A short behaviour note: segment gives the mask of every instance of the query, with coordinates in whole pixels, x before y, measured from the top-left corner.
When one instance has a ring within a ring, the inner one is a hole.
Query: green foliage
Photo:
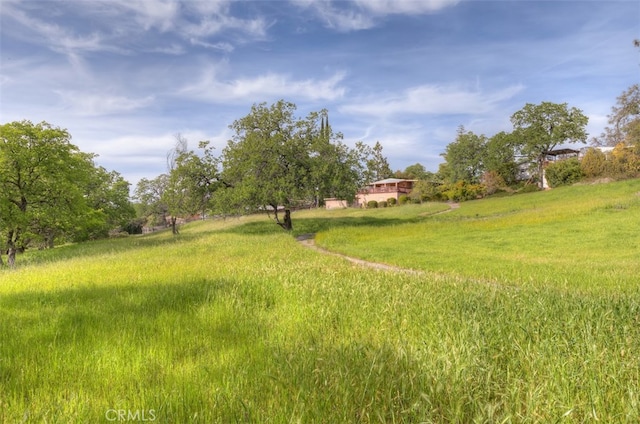
[[[507,190],[507,185],[501,175],[496,171],[489,171],[482,175],[482,184],[485,188],[486,194],[491,195],[501,190]]]
[[[609,116],[608,125],[604,132],[596,141],[597,144],[609,146],[615,146],[621,143],[631,146],[640,145],[640,84],[635,84],[630,87],[618,97],[616,105],[612,107],[612,111]]]
[[[637,148],[633,148],[623,143],[619,143],[612,151],[612,158],[607,164],[607,168],[609,175],[616,179],[635,178],[640,176],[640,153]]]
[[[178,231],[175,225],[176,217],[188,219],[197,215],[204,215],[211,206],[211,200],[216,190],[220,185],[219,181],[218,164],[219,160],[213,154],[213,148],[208,147],[210,142],[204,141],[199,143],[199,147],[203,150],[203,154],[199,155],[187,148],[187,140],[177,135],[178,140],[175,148],[170,153],[169,173],[167,181],[161,196],[161,203],[167,205],[167,211],[172,217],[172,228],[174,233]]]
[[[252,211],[269,206],[275,213],[276,222],[286,229],[290,229],[286,211],[284,223],[280,221],[277,211],[278,206],[284,206],[286,210],[304,204],[319,204],[319,199],[329,197],[352,198],[361,180],[362,165],[360,161],[362,152],[358,150],[352,151],[340,142],[341,134],[334,134],[329,125],[325,123],[326,111],[310,113],[306,119],[294,117],[295,105],[281,100],[269,107],[265,103],[253,105],[248,115],[235,121],[230,127],[235,133],[223,151],[222,162],[223,169],[221,178],[227,187],[222,195],[224,204],[243,212]]]
[[[583,175],[579,160],[576,158],[571,158],[569,159],[556,161],[548,165],[545,169],[545,175],[549,186],[553,188],[573,184],[580,181],[583,177]]]
[[[378,208],[379,205],[377,201],[373,200],[371,200],[367,202],[367,208]]]
[[[426,170],[424,166],[419,163],[407,166],[404,171],[395,171],[395,177],[404,179],[425,180],[433,180],[435,175],[431,172]]]
[[[377,181],[392,177],[393,173],[390,167],[387,159],[383,154],[383,147],[378,140],[370,151],[366,163],[368,174],[370,178],[369,182]]]
[[[459,181],[452,184],[446,184],[439,187],[441,195],[445,200],[456,201],[456,202],[477,199],[483,197],[486,193],[486,189],[484,185],[480,184],[470,184],[465,181]]]
[[[484,169],[483,158],[487,140],[484,135],[477,135],[470,131],[466,131],[462,126],[458,128],[456,140],[448,145],[444,154],[442,154],[447,164],[447,171],[446,176],[442,176],[450,183],[454,183],[458,181],[464,181],[470,184],[477,183]]]
[[[405,194],[401,194],[400,196],[399,194],[398,201],[399,205],[404,205],[408,203],[409,199],[409,197]]]
[[[25,120],[0,126],[0,232],[0,252],[8,249],[10,266],[14,264],[16,252],[34,245],[41,247],[53,247],[55,240],[84,239],[106,236],[109,230],[120,225],[133,216],[133,210],[128,199],[128,183],[117,174],[95,166],[93,162],[94,155],[81,152],[78,147],[70,143],[71,135],[65,130],[54,127],[45,122],[34,124]]]
[[[378,203],[378,207],[382,208],[386,208],[388,205],[387,201],[381,201],[379,202]]]
[[[597,149],[591,148],[587,150],[580,163],[581,170],[585,177],[589,178],[593,178],[603,176],[607,170],[607,159],[605,154],[601,151]]]
[[[566,103],[559,104],[548,102],[543,102],[537,105],[527,103],[523,109],[514,113],[511,118],[515,130],[514,135],[519,142],[518,149],[521,155],[525,157],[529,163],[537,164],[536,174],[539,178],[542,174],[542,170],[544,158],[547,151],[553,150],[556,146],[567,143],[585,142],[587,137],[586,128],[588,119],[579,108],[569,108]]]
[[[515,156],[517,145],[517,140],[514,134],[509,134],[504,132],[500,132],[487,140],[484,150],[483,162],[485,173],[490,173],[494,176],[495,181],[501,181],[506,186],[512,186],[517,183],[519,174],[519,167],[516,161]]]
[[[520,422],[638,422],[640,416],[638,387],[640,338],[637,277],[640,245],[619,240],[634,240],[640,215],[639,180],[618,183],[577,186],[519,196],[468,202],[447,213],[427,216],[445,206],[436,204],[374,210],[296,211],[300,225],[340,225],[317,233],[316,243],[333,251],[411,269],[371,271],[338,257],[306,248],[257,217],[198,222],[185,226],[178,238],[165,233],[72,245],[45,251],[28,251],[17,272],[2,271],[0,290],[1,422],[104,422],[107,409],[155,410],[156,422]],[[180,267],[166,257],[180,257]],[[580,243],[567,234],[580,234]]]
[[[387,199],[387,204],[390,206],[395,206],[397,203],[397,199],[395,197],[391,197]]]

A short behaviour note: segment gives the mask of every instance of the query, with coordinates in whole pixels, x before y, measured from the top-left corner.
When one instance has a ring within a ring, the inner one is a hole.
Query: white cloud
[[[167,31],[173,28],[176,22],[180,10],[180,6],[178,2],[174,0],[109,0],[100,2],[105,13],[113,13],[116,11],[122,11],[117,14],[121,17],[132,17],[145,31],[155,27],[161,31]],[[95,6],[93,2],[90,5]]]
[[[65,109],[68,109],[79,116],[97,116],[129,112],[146,107],[154,101],[154,97],[150,96],[142,98],[131,98],[123,96],[116,96],[100,93],[90,94],[86,92],[63,90],[57,90],[56,93],[62,97],[62,102]]]
[[[217,77],[218,70],[213,66],[204,72],[199,81],[180,90],[178,94],[187,97],[213,102],[238,101],[248,100],[254,102],[258,99],[288,98],[295,97],[310,100],[335,100],[343,97],[346,92],[345,88],[340,86],[340,82],[344,79],[344,73],[337,73],[325,80],[312,79],[294,80],[288,75],[273,73],[269,73],[255,77],[239,78],[229,81],[223,81]]]
[[[413,15],[432,13],[457,4],[460,0],[357,0],[348,2],[338,1],[312,0],[289,0],[299,7],[312,10],[327,27],[342,32],[358,31],[374,27],[377,23],[376,18],[394,14]]]
[[[389,95],[373,98],[362,99],[358,102],[344,105],[340,110],[345,113],[379,116],[383,117],[401,114],[420,114],[439,115],[462,114],[479,114],[486,113],[492,110],[496,104],[512,97],[525,88],[520,85],[511,86],[492,93],[487,93],[477,90],[470,90],[457,86],[422,85],[405,90],[399,96]]]
[[[189,40],[192,45],[200,46],[217,50],[228,52],[234,51],[234,47],[230,44],[225,42],[211,43],[205,42],[195,38],[192,38]]]
[[[400,14],[406,14],[411,15],[428,13],[432,13],[459,3],[459,0],[423,0],[419,1],[413,0],[356,0],[355,2],[363,9],[367,10],[377,15]]]

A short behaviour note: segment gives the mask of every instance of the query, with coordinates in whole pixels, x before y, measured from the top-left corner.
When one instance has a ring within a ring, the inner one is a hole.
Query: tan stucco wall
[[[356,200],[358,204],[362,206],[366,206],[367,202],[374,200],[378,202],[386,201],[390,198],[398,199],[400,193],[394,192],[388,192],[386,193],[377,193],[361,194],[363,193],[358,194]]]
[[[349,207],[346,200],[334,199],[325,199],[325,208],[328,209],[341,209]]]

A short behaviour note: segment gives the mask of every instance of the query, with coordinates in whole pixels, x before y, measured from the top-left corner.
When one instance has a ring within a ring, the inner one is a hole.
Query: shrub
[[[387,205],[387,201],[382,201],[378,202],[378,207],[382,208],[386,208],[388,204]]]
[[[558,161],[547,166],[545,170],[545,174],[548,184],[552,188],[575,183],[581,180],[583,175],[578,158],[571,158],[566,160]]]
[[[395,206],[397,203],[397,199],[393,197],[387,199],[387,204],[390,206]]]
[[[506,188],[505,182],[502,176],[495,171],[488,171],[483,174],[482,178],[482,182],[486,188],[486,194],[491,195],[498,191]]]
[[[378,202],[374,200],[372,200],[367,202],[367,208],[378,208]]]
[[[537,183],[533,182],[534,183],[526,182],[521,188],[517,190],[517,193],[527,193],[536,192],[540,190],[540,188]]]
[[[608,175],[618,179],[635,178],[640,175],[640,155],[638,155],[637,150],[629,147],[622,143],[618,143],[612,152],[612,158],[608,166]]]
[[[460,201],[471,200],[483,197],[486,193],[486,189],[484,185],[480,184],[470,184],[462,180],[455,183],[441,186],[442,191],[442,195],[445,200],[456,201]]]
[[[600,177],[604,174],[607,168],[607,162],[606,155],[601,151],[597,149],[591,148],[585,153],[580,164],[581,169],[584,175],[588,178]]]
[[[398,199],[398,202],[400,205],[404,205],[409,202],[408,201],[409,199],[407,195],[404,194],[400,195]]]

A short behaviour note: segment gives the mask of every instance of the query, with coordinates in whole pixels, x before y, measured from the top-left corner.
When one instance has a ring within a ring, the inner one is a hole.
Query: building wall
[[[348,204],[346,200],[336,199],[325,199],[325,208],[328,209],[343,209],[348,207]]]
[[[386,201],[390,198],[394,198],[397,200],[402,193],[394,192],[383,192],[381,193],[359,193],[356,198],[356,201],[359,207],[360,206],[366,207],[368,202],[374,200],[378,202]]]

